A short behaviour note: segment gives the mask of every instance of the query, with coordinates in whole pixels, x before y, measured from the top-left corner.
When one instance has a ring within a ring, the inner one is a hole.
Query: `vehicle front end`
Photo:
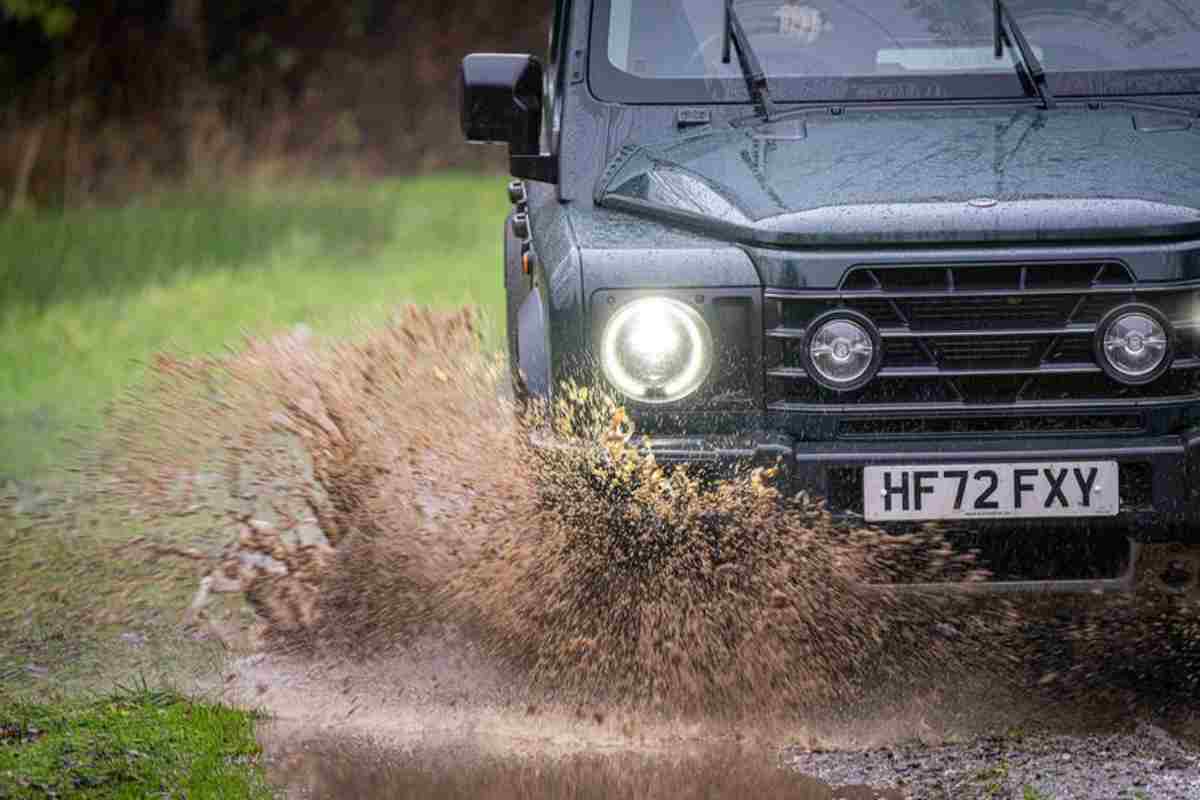
[[[874,3],[870,19],[849,2],[737,2],[731,16],[710,0],[682,0],[675,9],[634,0],[559,3],[536,156],[553,164],[553,184],[514,159],[514,212],[505,233],[512,355],[525,390],[551,397],[562,380],[595,380],[620,397],[660,461],[715,466],[775,465],[786,490],[823,497],[837,515],[895,527],[935,520],[993,540],[1046,526],[1083,540],[1100,530],[1123,531],[1137,541],[1199,541],[1200,429],[1200,60],[1200,15],[1169,3],[1139,46],[1127,34],[1143,22],[1097,16],[1087,3],[1016,3],[992,40],[992,2],[965,3],[946,20],[896,0]],[[769,80],[756,83],[745,50]]]

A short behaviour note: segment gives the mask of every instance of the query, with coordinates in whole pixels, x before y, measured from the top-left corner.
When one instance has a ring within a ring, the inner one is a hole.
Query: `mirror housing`
[[[461,127],[466,140],[478,143],[508,143],[510,150],[510,170],[514,176],[552,183],[557,183],[557,163],[553,156],[541,154],[540,147],[542,115],[543,69],[540,59],[530,55],[479,53],[467,55],[463,60],[460,72]]]

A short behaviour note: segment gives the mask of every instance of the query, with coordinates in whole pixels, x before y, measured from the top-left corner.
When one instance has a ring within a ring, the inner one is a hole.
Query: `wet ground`
[[[1120,712],[1085,726],[1069,706],[1037,705],[985,680],[890,708],[846,709],[846,716],[804,719],[794,715],[738,720],[698,719],[611,706],[564,704],[534,692],[488,659],[469,639],[446,629],[415,640],[390,655],[354,662],[298,655],[260,654],[236,661],[223,680],[225,697],[264,709],[273,719],[261,729],[272,778],[293,798],[736,798],[785,797],[801,800],[929,798],[933,800],[1070,800],[1115,799],[1192,800],[1200,797],[1200,716],[1167,729],[1145,719],[1125,719]]]

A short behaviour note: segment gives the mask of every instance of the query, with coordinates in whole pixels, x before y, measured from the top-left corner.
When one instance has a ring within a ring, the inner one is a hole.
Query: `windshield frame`
[[[1007,72],[896,76],[810,77],[767,74],[771,82],[773,101],[780,104],[824,103],[850,103],[1016,101],[1037,101],[1036,96],[1031,98],[1017,71]],[[752,104],[752,98],[743,77],[645,78],[618,69],[608,58],[611,0],[593,0],[588,51],[588,84],[592,94],[600,101],[630,104],[687,105]],[[1049,90],[1060,99],[1200,94],[1200,55],[1196,67],[1180,69],[1135,69],[1056,72],[1051,64],[1044,64]]]

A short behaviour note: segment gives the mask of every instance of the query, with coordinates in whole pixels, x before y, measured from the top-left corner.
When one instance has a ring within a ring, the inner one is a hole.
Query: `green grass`
[[[168,691],[154,691],[142,688],[88,701],[70,701],[50,705],[0,700],[0,798],[134,798],[157,797],[220,798],[267,798],[273,796],[263,775],[252,713],[194,700]]]
[[[181,353],[211,352],[236,339],[239,332],[268,332],[304,323],[317,332],[344,333],[356,322],[378,319],[399,303],[479,304],[493,321],[500,319],[502,223],[506,208],[503,177],[444,175],[363,185],[336,184],[199,196],[173,195],[128,207],[0,218],[0,477],[37,478],[69,452],[62,435],[97,425],[107,402],[138,379],[144,359],[166,348]]]

